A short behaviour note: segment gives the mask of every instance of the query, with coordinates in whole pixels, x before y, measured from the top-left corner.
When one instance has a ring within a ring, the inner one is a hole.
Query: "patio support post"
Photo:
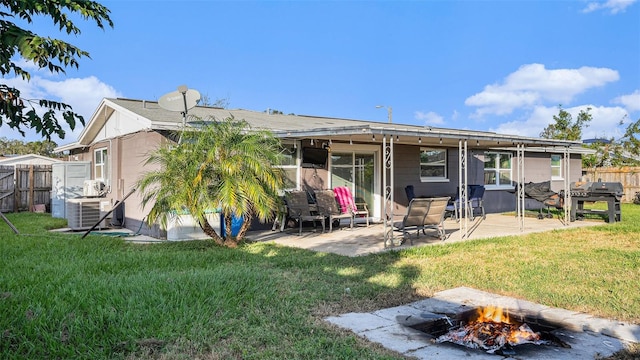
[[[383,207],[384,217],[383,221],[384,227],[384,247],[392,246],[396,245],[393,240],[393,223],[394,217],[393,213],[394,203],[394,196],[393,192],[394,184],[393,148],[393,136],[390,136],[388,145],[387,142],[386,136],[383,135],[383,186],[384,192]]]
[[[468,198],[467,189],[468,180],[467,161],[467,139],[459,139],[459,166],[458,189],[459,192],[458,197],[460,204],[460,209],[461,211],[464,205],[465,212],[464,221],[460,217],[459,225],[459,229],[462,239],[466,239],[468,236],[468,211],[467,196]],[[462,216],[459,212],[458,217]]]
[[[564,225],[568,226],[570,222],[571,206],[570,177],[570,173],[571,168],[570,165],[570,149],[567,145],[564,150],[564,178],[564,204],[563,208],[564,212]]]
[[[516,211],[517,220],[520,227],[520,231],[523,232],[525,225],[525,202],[524,179],[524,175],[525,163],[524,165],[525,155],[524,157],[525,148],[524,144],[519,143],[517,146],[516,160],[517,176],[517,188]]]

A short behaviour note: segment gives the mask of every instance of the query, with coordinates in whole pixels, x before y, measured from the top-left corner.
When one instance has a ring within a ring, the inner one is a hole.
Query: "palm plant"
[[[232,117],[221,121],[210,118],[202,128],[185,130],[182,136],[182,144],[168,144],[160,148],[150,155],[146,164],[157,164],[159,169],[146,173],[138,182],[138,187],[143,194],[143,205],[154,202],[146,221],[152,224],[158,221],[166,228],[168,221],[180,212],[188,212],[198,223],[202,230],[218,244],[233,247],[243,238],[255,216],[262,222],[271,221],[279,204],[278,190],[283,187],[283,175],[279,168],[273,167],[279,163],[281,146],[279,140],[267,131],[251,129],[246,121],[238,121]],[[213,209],[218,209],[224,217],[226,233],[224,238],[220,236],[209,222],[206,215]],[[243,222],[236,237],[232,237],[232,217],[242,218]]]

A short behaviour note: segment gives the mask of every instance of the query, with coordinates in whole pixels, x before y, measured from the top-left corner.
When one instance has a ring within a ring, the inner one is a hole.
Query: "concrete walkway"
[[[298,228],[287,228],[283,232],[270,230],[254,231],[247,233],[247,238],[251,241],[269,241],[282,245],[307,249],[320,252],[325,252],[348,256],[357,256],[395,249],[402,249],[412,246],[421,246],[444,243],[435,236],[435,230],[428,230],[426,235],[422,234],[418,237],[412,231],[413,245],[409,241],[405,241],[402,245],[384,248],[384,229],[383,224],[377,223],[367,227],[363,224],[359,224],[351,230],[348,226],[342,226],[330,233],[327,231],[322,233],[322,228],[304,227],[302,235],[298,235]],[[448,218],[444,223],[447,236],[445,243],[455,242],[502,236],[519,235],[556,230],[574,229],[579,227],[603,225],[607,223],[603,220],[590,220],[570,222],[565,225],[561,219],[555,218],[549,219],[525,218],[524,227],[521,231],[519,221],[515,216],[502,214],[488,214],[485,220],[477,216],[474,221],[468,221],[468,238],[462,238],[460,230],[460,223]],[[395,231],[394,239],[401,240],[401,234]]]

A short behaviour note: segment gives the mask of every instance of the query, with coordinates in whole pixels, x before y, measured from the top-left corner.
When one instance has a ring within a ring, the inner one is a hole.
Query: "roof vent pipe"
[[[146,108],[146,100],[143,100],[142,103],[142,107],[145,108]]]

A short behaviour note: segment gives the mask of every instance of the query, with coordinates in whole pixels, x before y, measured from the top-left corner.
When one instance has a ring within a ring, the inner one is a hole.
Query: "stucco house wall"
[[[164,135],[155,131],[142,131],[101,141],[84,148],[72,150],[69,156],[73,161],[90,161],[92,165],[91,174],[95,179],[94,157],[94,150],[106,148],[108,153],[109,159],[108,179],[106,183],[110,191],[105,195],[104,200],[109,201],[112,206],[129,194],[136,186],[136,182],[142,177],[145,172],[152,171],[159,167],[155,164],[145,164],[150,153],[168,141]],[[134,230],[139,230],[144,234],[156,237],[163,237],[167,234],[157,226],[148,227],[143,222],[151,207],[142,207],[142,193],[137,191],[130,195],[124,205],[125,227]]]

